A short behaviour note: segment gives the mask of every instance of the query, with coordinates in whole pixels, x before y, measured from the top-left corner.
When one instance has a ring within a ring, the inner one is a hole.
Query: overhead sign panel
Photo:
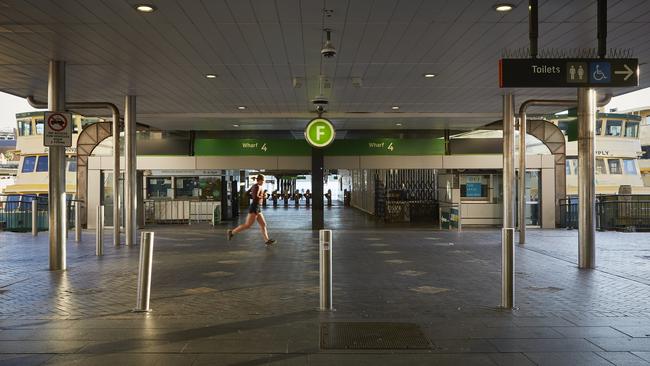
[[[68,147],[72,145],[72,117],[71,113],[57,112],[46,112],[44,118],[45,122],[44,127],[44,137],[43,142],[44,146],[57,146]]]
[[[629,87],[638,86],[638,59],[500,59],[499,64],[499,82],[501,88],[516,87],[524,88],[549,87]]]

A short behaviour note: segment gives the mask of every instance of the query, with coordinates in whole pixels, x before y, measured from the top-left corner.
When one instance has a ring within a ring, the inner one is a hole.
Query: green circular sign
[[[335,131],[334,127],[330,121],[324,118],[315,118],[310,121],[307,126],[304,133],[307,141],[312,146],[320,148],[325,147],[332,143],[335,137]]]

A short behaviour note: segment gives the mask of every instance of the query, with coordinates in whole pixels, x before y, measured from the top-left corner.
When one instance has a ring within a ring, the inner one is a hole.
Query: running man
[[[262,204],[264,193],[262,186],[264,182],[264,176],[260,174],[256,177],[256,184],[251,189],[251,193],[252,201],[249,207],[248,214],[245,222],[232,230],[227,230],[227,237],[230,241],[234,235],[251,227],[256,219],[260,227],[266,245],[270,245],[276,242],[274,239],[270,239],[268,235],[266,222],[260,208]]]

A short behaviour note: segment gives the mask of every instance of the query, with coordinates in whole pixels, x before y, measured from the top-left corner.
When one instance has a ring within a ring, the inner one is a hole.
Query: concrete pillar
[[[66,194],[65,190],[66,164],[65,147],[61,146],[51,146],[48,150],[48,185],[49,247],[50,270],[66,270]],[[65,96],[66,92],[65,83],[65,61],[50,61],[49,66],[48,91],[48,111],[65,111]]]
[[[578,183],[578,191],[579,199],[578,203],[579,231],[579,256],[578,260],[579,268],[595,268],[595,173],[595,151],[594,146],[596,109],[596,91],[592,88],[578,88],[578,162],[579,166]]]
[[[324,191],[323,187],[324,173],[324,155],[322,149],[313,147],[312,150],[312,166],[311,177],[312,175],[311,189],[313,200],[311,211],[312,211],[312,230],[319,230],[324,228]],[[294,193],[295,188],[292,189],[291,193]]]
[[[124,120],[125,148],[125,178],[124,182],[125,204],[125,223],[126,245],[131,247],[136,243],[137,227],[136,217],[137,205],[136,148],[136,96],[128,95],[125,100],[125,116]]]
[[[525,185],[526,167],[526,147],[527,121],[526,112],[520,113],[519,126],[519,163],[518,190],[517,192],[518,196],[518,209],[517,211],[518,215],[519,239],[519,244],[525,244],[526,230],[526,222],[525,218],[526,208]]]
[[[112,180],[113,188],[113,240],[114,246],[120,246],[120,228],[121,224],[120,215],[120,140],[120,125],[119,114],[113,112],[112,130],[113,144],[113,178]]]
[[[514,305],[514,237],[512,233],[514,232],[514,187],[515,183],[514,158],[514,95],[510,93],[503,96],[503,218],[502,241],[502,280],[501,307],[508,309],[512,309]]]

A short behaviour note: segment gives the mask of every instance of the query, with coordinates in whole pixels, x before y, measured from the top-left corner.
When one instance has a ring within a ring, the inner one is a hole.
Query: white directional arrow
[[[624,81],[628,80],[634,73],[634,72],[627,64],[623,64],[623,65],[626,70],[618,70],[613,73],[618,74],[622,74],[627,76],[624,77]]]

